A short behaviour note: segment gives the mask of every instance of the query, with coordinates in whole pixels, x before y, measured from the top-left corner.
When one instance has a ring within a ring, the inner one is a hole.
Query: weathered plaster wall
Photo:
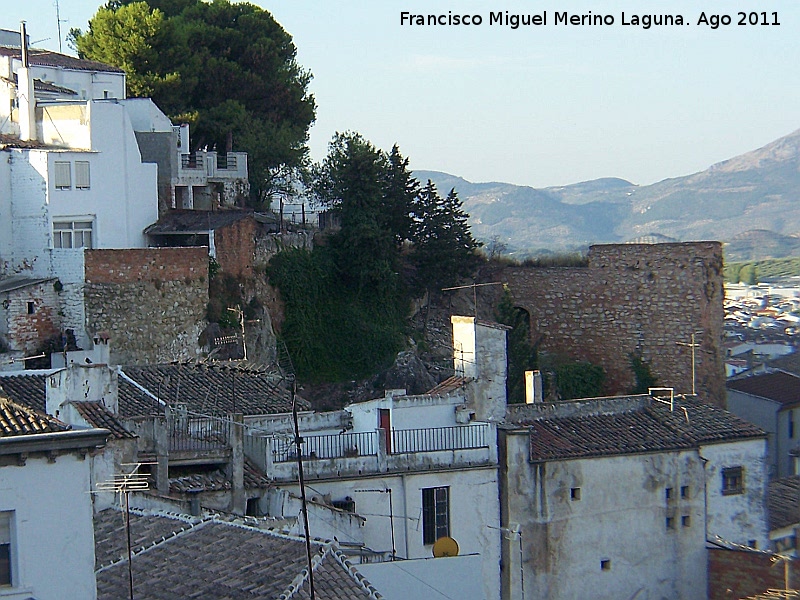
[[[214,239],[217,260],[223,272],[239,277],[252,277],[255,254],[255,240],[256,224],[254,218],[242,219],[230,225],[215,230]]]
[[[120,250],[85,250],[85,296],[87,328],[91,334],[105,330],[111,334],[111,362],[115,364],[136,364],[194,358],[197,352],[199,335],[203,328],[208,296],[208,267],[207,248],[203,247],[163,248]]]
[[[56,334],[61,329],[61,318],[58,307],[58,298],[53,286],[53,281],[46,281],[36,285],[32,285],[5,293],[0,293],[0,299],[3,303],[0,309],[0,317],[4,322],[0,327],[0,331],[11,349],[21,351],[29,357],[38,350],[42,342]],[[31,302],[32,312],[28,310]]]
[[[630,366],[630,353],[640,353],[661,385],[673,387],[680,393],[690,393],[692,388],[691,349],[677,344],[690,342],[692,332],[702,330],[696,341],[702,345],[696,351],[696,388],[699,395],[722,407],[725,401],[723,354],[721,350],[723,311],[722,247],[719,242],[691,242],[693,243],[601,245],[590,247],[587,267],[551,268],[509,267],[502,272],[502,281],[507,282],[516,304],[530,312],[533,341],[539,341],[541,350],[563,354],[604,366],[607,373],[606,392],[623,394],[634,386],[634,376]]]
[[[511,535],[504,543],[504,598],[518,600],[522,598],[520,579],[520,557],[524,570],[525,598],[665,598],[704,599],[706,591],[704,509],[704,478],[702,462],[696,451],[690,451],[557,461],[533,465],[528,461],[529,435],[524,431],[503,436],[502,449],[507,452],[506,471],[503,475],[503,528],[520,524],[522,544]],[[688,486],[688,497],[680,498],[680,486]],[[572,499],[571,488],[580,488],[579,499]],[[673,489],[672,499],[666,497],[666,487]],[[610,561],[605,570],[602,565],[604,560]],[[667,517],[674,519],[668,529]]]

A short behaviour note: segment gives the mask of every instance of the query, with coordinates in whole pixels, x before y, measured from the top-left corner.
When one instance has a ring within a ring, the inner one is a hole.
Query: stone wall
[[[516,304],[530,313],[533,342],[539,342],[539,349],[604,366],[607,374],[606,392],[610,394],[627,393],[635,383],[630,361],[631,354],[639,354],[650,366],[660,385],[674,387],[676,393],[692,393],[692,369],[691,348],[679,344],[690,344],[692,331],[700,331],[696,338],[696,390],[701,397],[723,407],[725,402],[723,355],[721,349],[723,318],[722,248],[719,242],[655,244],[592,245],[588,254],[588,266],[555,268],[508,267],[499,275],[508,286]]]
[[[160,248],[117,250],[88,250],[84,252],[86,282],[84,291],[86,310],[87,328],[91,336],[98,331],[107,331],[111,337],[111,362],[117,364],[137,364],[195,358],[198,351],[198,338],[205,324],[204,318],[208,299],[208,249],[204,247]]]
[[[255,253],[255,240],[256,226],[255,219],[251,216],[214,231],[214,243],[216,250],[216,259],[222,271],[237,277],[248,278],[252,276]]]
[[[58,295],[54,288],[54,280],[47,280],[43,282],[0,294],[1,301],[0,318],[5,322],[0,325],[0,333],[6,333],[6,341],[12,350],[18,350],[29,357],[39,350],[44,341],[59,333],[61,326],[61,319],[58,309]]]

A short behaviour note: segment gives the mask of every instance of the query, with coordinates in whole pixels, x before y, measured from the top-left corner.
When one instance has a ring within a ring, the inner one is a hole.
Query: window
[[[675,521],[673,517],[666,517],[666,519],[665,524],[667,529],[674,529],[675,527]]]
[[[673,488],[669,487],[665,488],[665,499],[668,501],[672,499],[673,497]]]
[[[446,537],[450,535],[449,524],[449,487],[424,488],[422,491],[423,544],[432,544],[442,537]]]
[[[570,497],[572,501],[579,501],[581,498],[581,488],[577,487],[578,488],[571,488],[570,493]]]
[[[13,583],[12,560],[12,547],[11,530],[12,512],[0,512],[0,587],[5,586],[11,586]]]
[[[608,559],[604,559],[600,561],[601,565],[601,570],[606,571],[612,570],[611,569],[611,561]]]
[[[681,523],[682,527],[690,527],[691,524],[691,520],[690,515],[685,515],[681,517]]]
[[[689,498],[689,486],[681,486],[680,491],[680,498],[685,499]]]
[[[27,315],[31,315],[35,314],[35,302],[31,301],[27,301]]]
[[[71,166],[70,162],[56,161],[54,164],[54,184],[56,189],[70,189],[72,185],[71,180]]]
[[[722,495],[729,495],[742,494],[744,490],[743,468],[740,466],[736,467],[722,468]]]
[[[87,161],[75,161],[75,185],[76,189],[90,189],[90,163]]]
[[[67,222],[54,222],[53,226],[54,232],[54,248],[86,248],[91,249],[93,245],[92,235],[93,225],[92,221],[69,221]]]

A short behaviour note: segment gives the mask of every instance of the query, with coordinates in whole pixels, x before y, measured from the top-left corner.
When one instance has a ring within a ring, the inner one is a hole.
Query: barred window
[[[744,491],[744,479],[743,468],[740,466],[722,469],[722,495],[731,495],[742,494]]]
[[[439,538],[450,536],[449,521],[449,487],[423,488],[422,491],[423,544],[434,544]]]

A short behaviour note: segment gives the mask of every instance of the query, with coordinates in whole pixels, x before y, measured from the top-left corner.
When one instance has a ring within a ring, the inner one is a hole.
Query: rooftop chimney
[[[18,70],[17,77],[17,90],[19,113],[20,136],[23,141],[35,141],[37,138],[36,131],[35,108],[35,100],[33,78],[29,68],[28,41],[25,22],[21,21],[20,28],[22,67]]]
[[[533,371],[525,371],[525,398],[527,404],[540,403],[543,401],[542,378],[540,371],[537,370]]]

